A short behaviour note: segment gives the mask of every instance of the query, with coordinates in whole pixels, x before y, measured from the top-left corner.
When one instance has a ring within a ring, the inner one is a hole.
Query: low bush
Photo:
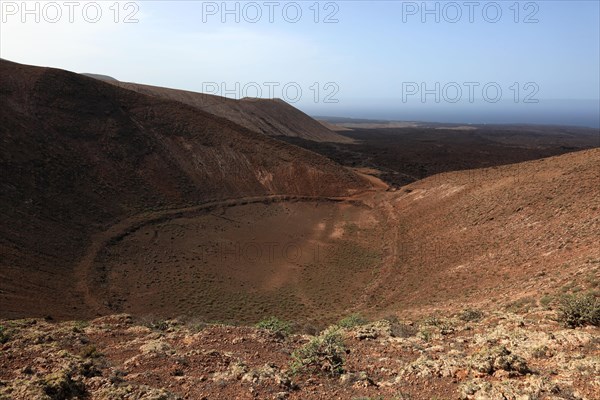
[[[315,337],[306,344],[292,353],[292,362],[290,366],[290,371],[294,374],[305,372],[313,372],[324,373],[333,376],[343,374],[344,358],[346,352],[346,348],[342,336],[338,330],[328,330],[319,336]]]
[[[256,324],[256,328],[265,329],[278,334],[286,335],[291,333],[292,329],[291,324],[276,317],[269,317],[271,318],[264,319]]]
[[[516,300],[510,303],[506,306],[506,310],[513,313],[527,313],[533,308],[537,306],[537,300],[531,297],[525,297]]]
[[[402,322],[395,315],[391,315],[383,319],[390,323],[390,334],[392,337],[405,338],[411,337],[416,335],[419,331],[417,326],[407,324]]]
[[[573,294],[563,296],[560,302],[558,319],[567,327],[573,328],[587,325],[600,326],[600,300],[591,294]]]
[[[341,319],[337,324],[340,327],[349,329],[358,326],[366,324],[368,322],[362,315],[358,313],[354,313],[347,316]]]
[[[3,344],[7,342],[10,338],[9,332],[6,329],[6,328],[0,325],[0,344]]]
[[[90,345],[89,345],[82,348],[79,354],[81,358],[99,358],[103,356],[97,349],[96,346]]]
[[[163,332],[168,330],[170,326],[168,322],[165,320],[152,320],[144,324],[147,327],[153,330],[157,331],[161,331]]]
[[[545,296],[542,296],[539,302],[540,302],[540,305],[546,308],[548,308],[552,302],[554,300],[552,296],[547,295],[543,295]]]
[[[58,400],[76,398],[84,398],[86,391],[84,384],[78,381],[73,380],[70,371],[58,371],[45,376],[41,381],[44,392],[51,400]]]
[[[482,311],[474,309],[465,309],[459,316],[459,317],[462,321],[469,322],[477,322],[481,320],[482,319],[484,315]]]

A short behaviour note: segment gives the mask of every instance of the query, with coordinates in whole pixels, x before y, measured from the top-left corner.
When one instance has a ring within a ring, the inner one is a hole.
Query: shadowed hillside
[[[0,109],[0,161],[2,169],[0,205],[2,216],[0,227],[0,299],[3,316],[12,316],[47,313],[57,316],[70,316],[86,314],[73,285],[73,264],[84,252],[91,234],[132,215],[162,209],[181,207],[212,201],[253,196],[291,195],[296,196],[343,196],[366,188],[368,184],[358,176],[321,156],[253,132],[230,121],[177,102],[144,95],[84,76],[61,70],[26,66],[2,60],[0,64],[0,94],[3,105]]]
[[[230,120],[253,131],[271,136],[279,136],[294,137],[319,142],[353,143],[353,140],[334,132],[319,122],[284,101],[280,99],[270,99],[244,98],[239,100],[208,94],[153,86],[134,83],[122,82],[112,79],[106,79],[98,75],[94,75],[95,78],[105,80],[109,83],[145,94],[162,98],[174,100],[187,104],[207,112]]]

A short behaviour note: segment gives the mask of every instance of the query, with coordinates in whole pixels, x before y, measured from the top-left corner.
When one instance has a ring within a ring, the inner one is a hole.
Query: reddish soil
[[[220,321],[253,323],[270,315],[288,315],[290,319],[319,326],[334,319],[357,303],[356,293],[371,283],[381,262],[379,239],[382,235],[383,217],[379,212],[357,204],[307,199],[301,202],[253,203],[231,207],[213,207],[208,210],[150,223],[117,240],[113,240],[86,261],[88,271],[94,271],[85,278],[84,285],[92,288],[91,299],[101,299],[105,307],[99,307],[99,313],[127,312],[137,315],[152,315],[162,317],[188,315],[208,321]],[[332,289],[339,287],[348,289],[343,291]]]
[[[516,314],[503,312],[485,313],[474,321],[446,314],[411,322],[385,321],[338,331],[345,347],[343,374],[336,376],[310,371],[292,372],[293,353],[315,337],[306,335],[283,335],[251,327],[198,324],[192,321],[137,321],[126,315],[107,316],[88,322],[81,321],[53,323],[36,320],[0,321],[8,335],[5,343],[0,345],[0,398],[17,400],[46,399],[268,399],[324,400],[335,399],[407,399],[416,400],[449,399],[477,400],[482,399],[564,399],[595,400],[600,387],[597,373],[600,368],[600,332],[597,328],[565,329],[552,320],[554,312],[537,308],[527,313]]]
[[[600,218],[595,190],[600,186],[597,166],[600,162],[600,150],[592,150],[559,157],[502,167],[434,176],[396,191],[366,192],[353,196],[353,202],[343,201],[324,203],[322,199],[306,199],[265,204],[263,200],[239,202],[197,210],[175,210],[166,215],[142,216],[141,224],[110,230],[85,260],[88,273],[80,276],[81,288],[94,288],[88,296],[101,314],[121,312],[158,317],[194,316],[203,320],[252,323],[273,314],[320,328],[352,310],[378,318],[402,310],[403,315],[422,315],[438,309],[457,311],[467,304],[491,309],[540,301],[542,297],[557,297],[566,292],[598,289],[600,282],[600,255],[598,243]],[[573,171],[577,172],[579,186],[569,185]],[[287,246],[293,246],[293,256],[283,252]]]
[[[344,196],[370,187],[370,183],[352,172],[319,155],[256,133],[229,121],[181,103],[140,94],[98,80],[61,70],[26,66],[2,60],[0,64],[0,90],[3,106],[0,110],[1,132],[2,193],[0,204],[3,211],[0,229],[0,299],[3,316],[49,315],[67,317],[91,315],[75,286],[74,269],[77,260],[83,256],[92,236],[136,214],[194,206],[208,202],[253,196],[289,195],[312,196]]]
[[[594,289],[597,272],[593,268],[598,259],[598,149],[503,167],[439,174],[394,192],[365,169],[353,173],[318,155],[273,140],[183,104],[146,96],[66,71],[29,67],[3,61],[2,93],[8,107],[2,109],[4,179],[2,239],[2,308],[4,317],[51,315],[56,318],[81,317],[125,311],[167,317],[193,313],[206,319],[253,322],[269,314],[290,314],[307,323],[326,324],[350,309],[373,314],[438,306],[459,307],[466,302],[507,302],[540,291],[549,295],[564,288]],[[319,251],[319,262],[301,259],[292,264],[282,257],[270,259],[233,256],[226,260],[221,254],[226,243],[237,249],[274,242],[293,242],[303,256]],[[350,202],[330,203],[330,196]]]
[[[458,398],[465,399],[596,399],[600,390],[597,328],[565,329],[554,320],[560,295],[587,291],[598,297],[600,278],[600,149],[590,149],[521,163],[437,174],[398,189],[381,181],[386,156],[353,171],[315,153],[284,143],[178,101],[149,96],[76,74],[0,61],[1,131],[0,318],[44,317],[48,320],[3,320],[0,324],[0,398],[198,399],[207,398],[349,399],[362,396],[404,399]],[[291,374],[291,353],[315,337],[296,335],[286,337],[258,329],[217,324],[250,324],[272,315],[293,322],[295,332],[315,333],[354,311],[372,320],[389,320],[340,332],[347,351],[342,377],[326,377],[320,372]],[[555,137],[531,144],[521,136],[507,137],[505,132],[492,139],[475,136],[480,143],[466,159],[471,167],[489,156],[494,164],[553,153],[560,140]],[[437,166],[442,169],[459,163],[457,146]],[[484,311],[475,321],[455,314],[468,307]],[[590,135],[571,136],[567,142],[586,148]],[[472,143],[460,129],[450,129],[459,142]],[[501,161],[496,147],[516,150]],[[90,319],[105,316],[90,322],[50,322],[54,320]]]
[[[600,282],[600,207],[598,190],[600,186],[600,148],[561,156],[506,166],[436,175],[407,186],[386,200],[399,217],[396,228],[398,260],[370,302],[373,311],[388,307],[392,310],[442,306],[451,309],[470,303],[492,307],[513,302],[519,298],[531,296],[535,300],[545,295],[554,296],[573,290],[598,290]]]

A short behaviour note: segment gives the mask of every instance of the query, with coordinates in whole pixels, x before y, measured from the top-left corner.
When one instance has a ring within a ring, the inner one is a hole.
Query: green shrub
[[[163,332],[168,330],[170,326],[170,325],[167,321],[163,320],[153,320],[146,323],[145,326],[153,330],[157,331],[161,331]]]
[[[443,323],[442,319],[438,316],[436,315],[432,315],[422,320],[422,325],[438,327],[442,325]]]
[[[538,359],[542,359],[547,358],[547,354],[549,353],[549,348],[545,345],[544,345],[533,348],[531,353],[534,358]]]
[[[417,335],[422,339],[427,342],[428,342],[431,340],[432,336],[432,332],[428,329],[421,329],[423,330],[419,330]]]
[[[310,371],[314,372],[323,373],[333,376],[338,375],[343,373],[344,357],[346,350],[342,335],[336,330],[327,330],[322,334],[314,338],[308,343],[292,353],[292,362],[290,366],[290,371],[294,374]]]
[[[567,327],[575,328],[574,327],[589,325],[600,326],[600,300],[591,294],[574,294],[572,295],[566,295],[562,297],[559,307],[559,320]]]
[[[447,319],[439,317],[435,315],[433,315],[423,320],[422,325],[425,326],[436,327],[440,334],[445,335],[452,334],[455,330],[454,323]],[[424,340],[429,340],[428,338]],[[430,334],[433,332],[429,332]],[[423,330],[420,331],[423,332]]]
[[[87,328],[89,325],[90,324],[86,321],[74,321],[73,324],[72,328],[72,332],[77,333],[83,333],[85,328]]]
[[[73,380],[70,371],[58,371],[45,376],[41,381],[44,392],[49,398],[53,400],[77,398],[83,398],[86,392],[85,387],[81,382]]]
[[[363,325],[369,322],[359,313],[355,313],[347,316],[341,319],[337,324],[339,327],[346,328],[351,328],[362,325]]]
[[[275,316],[265,319],[264,319],[256,324],[256,328],[264,329],[268,330],[272,332],[284,335],[290,334],[292,330],[291,324],[285,321],[279,319]]]
[[[384,318],[384,320],[389,322],[391,331],[390,333],[391,337],[406,338],[414,336],[418,333],[418,329],[416,326],[403,323],[399,320],[397,316],[393,315]]]
[[[532,307],[537,306],[537,302],[534,298],[530,297],[525,297],[516,300],[510,303],[506,307],[507,311],[515,313],[528,313]]]
[[[0,325],[0,344],[3,344],[7,342],[10,338],[9,332],[4,327]]]
[[[544,295],[540,300],[540,305],[547,308],[552,303],[553,299],[553,297],[548,295]]]
[[[82,358],[98,358],[102,357],[102,353],[101,353],[97,350],[96,346],[90,345],[89,345],[82,348],[79,354]]]
[[[475,322],[480,321],[483,317],[484,315],[482,311],[474,309],[466,309],[459,316],[462,321],[469,322]]]

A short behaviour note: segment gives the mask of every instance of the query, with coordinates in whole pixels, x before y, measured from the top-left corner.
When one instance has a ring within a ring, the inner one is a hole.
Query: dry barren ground
[[[413,321],[399,320],[393,317],[373,323],[346,328],[330,328],[341,340],[343,364],[341,374],[330,375],[318,370],[292,370],[291,365],[296,350],[316,338],[309,335],[283,335],[265,329],[171,321],[136,322],[128,315],[107,316],[88,322],[81,321],[57,323],[31,319],[0,322],[4,328],[4,344],[0,345],[0,398],[7,399],[223,399],[473,399],[481,400],[597,399],[600,392],[600,331],[596,328],[566,329],[554,321],[555,313],[545,307],[535,307],[524,313],[488,312],[481,314],[473,310],[455,315],[438,315]]]
[[[80,275],[80,287],[87,289],[99,315],[122,312],[164,318],[194,315],[206,321],[255,323],[269,314],[322,328],[346,312],[359,311],[374,319],[399,311],[422,315],[441,308],[454,313],[466,305],[493,309],[502,306],[517,309],[558,298],[565,293],[581,291],[597,292],[600,287],[600,212],[598,199],[600,151],[592,150],[502,167],[437,175],[395,191],[380,189],[359,194],[345,200],[308,199],[219,206],[188,215],[172,215],[107,238],[88,258],[87,273]],[[571,184],[577,175],[577,185]]]
[[[90,286],[94,298],[101,300],[100,313],[127,312],[137,315],[175,316],[193,315],[206,321],[256,322],[266,315],[284,315],[291,319],[317,323],[330,320],[357,303],[356,294],[373,281],[381,265],[381,240],[383,233],[382,213],[358,203],[314,201],[291,201],[267,204],[257,203],[212,209],[198,215],[186,216],[146,225],[101,249],[95,258],[86,284]]]

